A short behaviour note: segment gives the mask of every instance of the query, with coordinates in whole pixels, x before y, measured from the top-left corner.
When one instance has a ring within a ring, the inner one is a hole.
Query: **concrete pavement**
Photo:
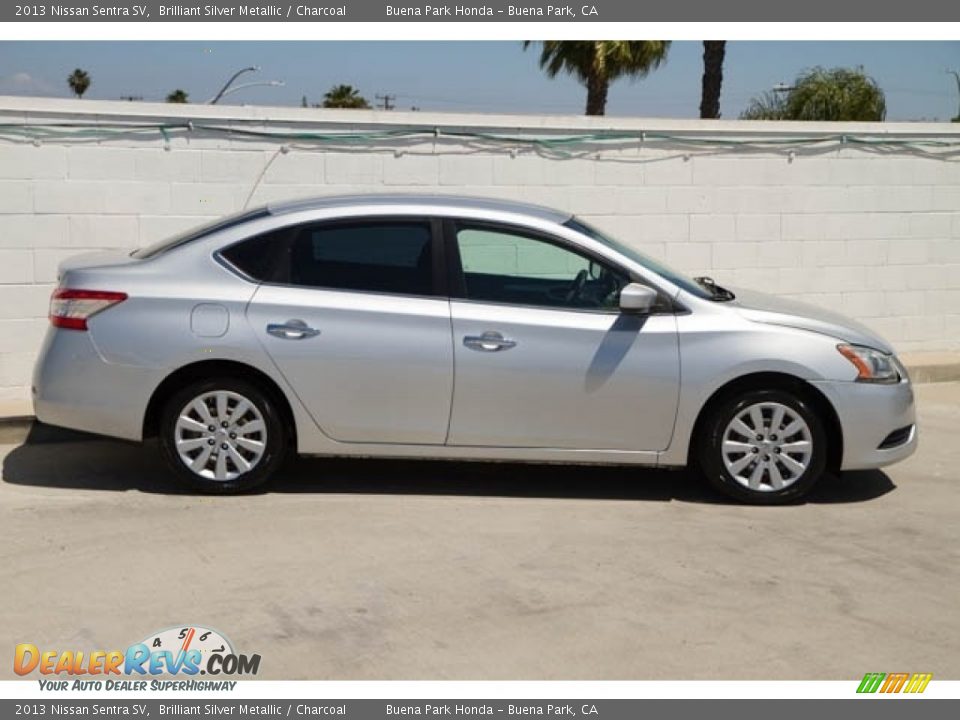
[[[0,622],[0,647],[11,654],[18,641],[59,649],[120,649],[156,630],[178,624],[204,624],[223,631],[240,652],[262,654],[262,679],[856,679],[868,671],[926,671],[941,679],[960,679],[960,472],[960,384],[918,385],[922,443],[918,455],[883,472],[854,473],[822,483],[807,503],[780,509],[731,505],[683,473],[631,469],[302,459],[267,493],[230,499],[172,493],[154,449],[40,427],[25,444],[7,436],[0,487],[0,580],[5,592]],[[0,678],[13,677],[10,662],[0,664]]]

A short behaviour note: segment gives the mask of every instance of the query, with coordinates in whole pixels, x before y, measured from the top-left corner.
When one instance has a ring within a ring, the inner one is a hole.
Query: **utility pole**
[[[395,106],[394,102],[396,99],[396,95],[386,94],[382,95],[376,94],[375,99],[383,104],[377,105],[381,109],[387,111],[393,110]]]
[[[946,73],[953,75],[957,85],[958,97],[958,109],[957,116],[952,121],[960,123],[960,73],[956,70],[947,69]]]
[[[144,96],[130,95],[123,95],[119,97],[122,100],[131,102],[138,101],[142,101]]]

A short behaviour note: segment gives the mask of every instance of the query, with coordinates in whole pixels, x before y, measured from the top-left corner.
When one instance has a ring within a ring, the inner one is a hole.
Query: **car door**
[[[274,281],[261,284],[249,305],[246,315],[267,352],[323,432],[337,441],[360,443],[444,444],[448,427],[453,377],[449,303],[441,286],[439,224],[432,220],[412,218],[376,218],[308,224],[291,230],[282,247],[281,267]]]
[[[669,311],[642,316],[620,313],[618,306],[619,290],[631,280],[626,272],[555,239],[514,226],[448,221],[446,228],[451,269],[451,306],[456,373],[448,445],[635,451],[659,451],[669,446],[677,407],[679,384],[679,352],[675,316]]]

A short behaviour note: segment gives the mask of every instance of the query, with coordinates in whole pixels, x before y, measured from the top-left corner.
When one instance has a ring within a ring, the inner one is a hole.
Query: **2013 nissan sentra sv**
[[[42,422],[133,440],[156,436],[174,476],[203,492],[237,492],[259,486],[276,473],[286,454],[617,464],[697,468],[718,488],[741,501],[771,504],[802,497],[827,470],[877,468],[908,457],[918,444],[911,383],[889,344],[865,327],[825,310],[752,292],[727,290],[708,278],[689,279],[565,212],[508,202],[461,197],[372,195],[297,201],[253,210],[134,252],[88,254],[64,261],[51,303],[51,323],[34,374],[35,413]]]

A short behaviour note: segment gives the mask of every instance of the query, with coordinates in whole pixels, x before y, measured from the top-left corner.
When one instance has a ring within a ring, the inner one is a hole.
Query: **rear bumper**
[[[47,333],[33,373],[32,393],[35,416],[43,423],[130,440],[141,440],[144,417],[151,393],[160,381],[162,373],[156,370],[106,362],[96,349],[89,332],[52,328]]]
[[[843,433],[843,451],[841,470],[857,470],[878,468],[903,460],[916,450],[918,441],[912,385],[907,379],[893,385],[835,381],[818,381],[812,382],[830,401],[838,415]],[[909,427],[913,429],[901,433],[894,444],[882,447],[891,434]]]

